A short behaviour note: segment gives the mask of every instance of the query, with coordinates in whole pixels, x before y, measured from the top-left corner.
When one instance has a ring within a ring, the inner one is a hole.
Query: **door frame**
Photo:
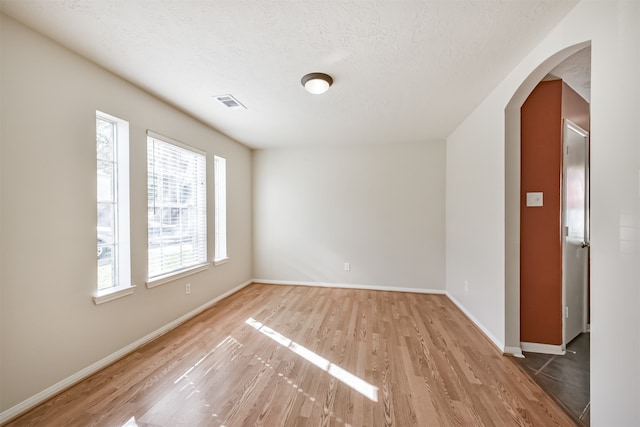
[[[583,247],[586,251],[586,262],[584,274],[582,314],[582,332],[588,332],[588,324],[590,269],[590,161],[590,133],[568,119],[563,118],[562,133],[562,165],[561,188],[561,220],[562,254],[562,350],[566,350],[567,341],[566,334],[566,326],[567,318],[565,312],[567,305],[566,260],[565,252],[566,244],[566,217],[565,212],[566,206],[566,189],[565,185],[566,173],[566,165],[565,158],[566,154],[565,133],[569,128],[585,139],[585,160],[586,164],[585,171],[585,228],[583,244],[588,245]]]

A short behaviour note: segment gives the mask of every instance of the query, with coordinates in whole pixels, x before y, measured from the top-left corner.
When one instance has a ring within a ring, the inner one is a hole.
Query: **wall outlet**
[[[464,290],[465,292],[469,292],[469,286],[468,281],[465,281],[464,284]]]
[[[350,271],[350,263],[344,263],[344,270],[346,271]]]
[[[185,286],[185,294],[187,294],[187,295],[191,293],[191,287],[190,283],[187,283]]]

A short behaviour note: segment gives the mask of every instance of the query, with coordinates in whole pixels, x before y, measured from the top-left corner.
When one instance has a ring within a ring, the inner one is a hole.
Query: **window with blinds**
[[[215,246],[214,263],[219,264],[228,259],[227,250],[226,197],[226,159],[218,156],[214,156],[214,186],[215,208],[214,216],[215,218]]]
[[[127,122],[102,112],[96,111],[96,118],[97,186],[97,261],[98,265],[97,288],[97,298],[131,286],[130,271],[129,197],[129,127]]]
[[[206,157],[205,153],[149,131],[147,136],[148,204],[148,281],[150,282],[206,264],[207,260],[206,187]]]

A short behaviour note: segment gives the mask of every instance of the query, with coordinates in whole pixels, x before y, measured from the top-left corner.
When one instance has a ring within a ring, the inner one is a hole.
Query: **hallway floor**
[[[583,333],[568,344],[566,354],[562,356],[525,352],[525,359],[515,359],[534,380],[571,415],[579,425],[590,426],[590,333]]]

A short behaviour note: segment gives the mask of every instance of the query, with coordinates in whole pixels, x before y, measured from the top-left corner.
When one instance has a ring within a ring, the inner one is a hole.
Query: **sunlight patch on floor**
[[[240,346],[242,345],[231,336],[227,336],[224,340],[220,342],[217,346],[206,354],[197,362],[178,378],[174,382],[175,385],[184,378],[188,377],[189,372],[190,373],[197,367],[207,358],[214,353],[214,351],[222,346],[226,347],[233,346]]]
[[[281,345],[289,349],[314,365],[330,374],[337,379],[374,402],[378,402],[378,388],[319,355],[303,346],[295,342],[251,317],[244,322]]]
[[[138,427],[134,416],[133,416],[126,422],[120,427]]]

